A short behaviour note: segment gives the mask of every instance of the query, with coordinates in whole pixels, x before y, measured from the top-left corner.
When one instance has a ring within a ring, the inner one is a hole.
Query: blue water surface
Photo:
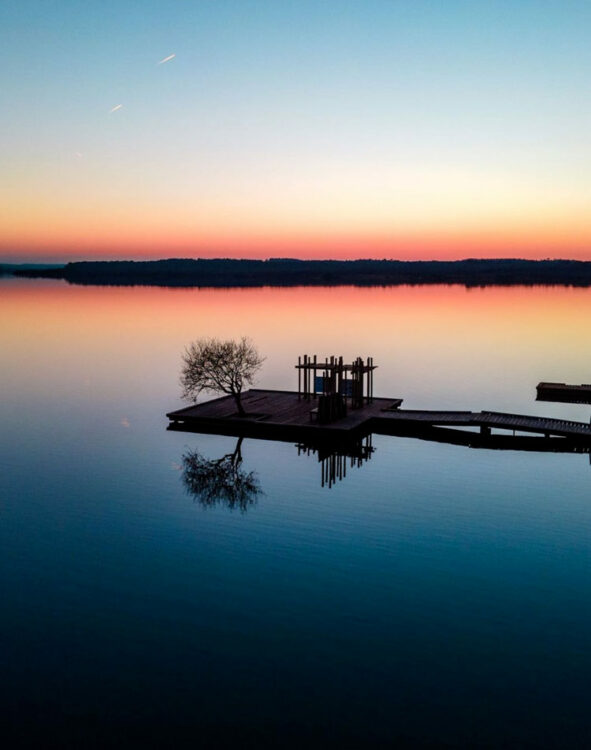
[[[183,485],[183,456],[194,449],[212,460],[235,451],[236,438],[166,431],[165,412],[177,405],[178,388],[168,374],[120,380],[117,368],[106,394],[64,393],[64,378],[42,366],[47,350],[36,356],[32,332],[27,367],[39,368],[20,388],[11,365],[10,390],[2,392],[0,442],[0,548],[3,613],[0,625],[3,730],[13,746],[206,746],[217,743],[251,747],[314,746],[588,747],[591,741],[589,709],[591,662],[591,470],[588,455],[479,450],[399,437],[374,437],[372,458],[359,467],[348,465],[346,477],[329,488],[321,486],[321,466],[316,455],[299,455],[295,444],[244,439],[242,470],[253,473],[260,491],[244,511],[221,502],[207,508]],[[55,326],[55,340],[79,342],[72,329]],[[112,344],[105,338],[95,357],[108,357]],[[22,348],[1,355],[24,362]],[[66,382],[75,383],[70,364]]]

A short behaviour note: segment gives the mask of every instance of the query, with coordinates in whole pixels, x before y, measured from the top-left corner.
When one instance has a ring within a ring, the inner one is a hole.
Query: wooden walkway
[[[494,428],[522,432],[536,433],[550,436],[591,438],[591,424],[567,420],[489,411],[474,412],[462,411],[436,411],[402,410],[380,415],[379,422],[382,427],[385,423],[394,421],[420,423],[435,426],[460,426],[477,427],[483,433]]]
[[[318,401],[299,398],[297,392],[251,389],[243,394],[243,405],[248,414],[244,419],[237,416],[233,398],[226,396],[168,413],[171,429],[277,439],[314,440],[325,438],[336,439],[371,434],[399,434],[400,429],[435,427],[467,427],[476,430],[483,436],[490,435],[492,429],[539,434],[549,437],[558,437],[581,441],[591,441],[591,424],[574,421],[488,411],[475,412],[465,411],[408,410],[399,408],[403,400],[378,398],[358,409],[350,410],[345,417],[329,424],[318,424],[313,421],[311,413]]]
[[[505,431],[487,433],[448,426],[435,426],[425,423],[407,422],[401,421],[391,422],[385,430],[378,426],[375,434],[384,434],[392,436],[413,438],[431,442],[435,442],[478,449],[512,451],[591,454],[591,440],[587,439],[555,436],[548,438],[533,434],[515,434]]]

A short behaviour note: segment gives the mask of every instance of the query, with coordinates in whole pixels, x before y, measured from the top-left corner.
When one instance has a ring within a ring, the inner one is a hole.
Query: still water
[[[0,633],[2,731],[18,742],[49,746],[202,746],[215,742],[246,746],[319,745],[588,747],[591,742],[589,710],[591,663],[591,468],[588,455],[480,450],[395,437],[373,437],[373,453],[330,488],[322,486],[319,456],[300,453],[294,444],[243,440],[239,468],[255,485],[242,509],[222,501],[207,504],[189,491],[182,470],[193,451],[212,461],[235,454],[236,438],[167,432],[164,413],[180,406],[178,376],[182,347],[197,336],[252,337],[267,359],[258,383],[263,388],[295,388],[297,354],[373,356],[377,364],[375,395],[404,398],[406,408],[488,409],[589,420],[591,407],[534,402],[537,381],[590,382],[591,291],[555,288],[466,290],[458,287],[207,290],[71,287],[63,283],[4,279],[0,281],[0,543],[2,610]]]

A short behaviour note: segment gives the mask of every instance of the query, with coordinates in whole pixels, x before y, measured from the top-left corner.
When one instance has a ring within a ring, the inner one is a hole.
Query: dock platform
[[[237,434],[236,429],[245,436],[267,438],[302,439],[326,437],[332,439],[358,434],[367,434],[372,431],[367,429],[372,418],[399,408],[403,400],[378,398],[360,408],[349,410],[346,416],[328,424],[320,424],[314,421],[314,412],[318,404],[318,399],[303,397],[292,391],[251,389],[242,394],[242,403],[247,413],[247,417],[238,417],[233,397],[225,396],[168,413],[171,429],[192,429],[223,434]]]
[[[536,386],[537,400],[542,401],[560,402],[582,404],[591,404],[591,384],[585,384],[577,385],[561,383],[545,382],[541,382]]]
[[[319,424],[314,421],[314,410],[318,403],[313,397],[305,398],[293,391],[251,389],[243,394],[242,402],[248,416],[238,417],[233,397],[225,396],[168,413],[169,429],[285,440],[334,440],[365,436],[371,433],[396,435],[413,429],[420,430],[427,428],[467,428],[483,436],[490,436],[492,429],[506,431],[542,435],[547,438],[567,438],[571,441],[586,442],[591,441],[591,424],[569,420],[487,411],[442,411],[401,409],[401,398],[375,398],[357,409],[350,409],[345,416],[328,424]]]

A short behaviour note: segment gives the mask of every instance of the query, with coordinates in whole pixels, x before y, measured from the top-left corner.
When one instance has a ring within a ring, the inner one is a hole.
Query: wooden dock
[[[388,431],[380,430],[379,434],[384,434],[392,436],[413,438],[430,442],[436,442],[476,449],[556,453],[566,453],[591,454],[591,440],[556,436],[548,438],[532,434],[515,434],[508,432],[483,433],[461,428],[399,421],[388,425]]]
[[[488,411],[475,412],[461,411],[438,411],[401,410],[385,415],[381,415],[373,431],[384,434],[387,424],[398,421],[416,424],[420,423],[432,426],[460,426],[477,428],[483,434],[489,434],[493,428],[521,432],[541,434],[547,436],[591,439],[591,424],[561,419]]]
[[[323,435],[337,440],[355,434],[369,434],[372,430],[367,429],[372,418],[396,409],[401,405],[403,399],[388,399],[374,398],[372,402],[356,409],[350,409],[346,416],[328,424],[317,424],[314,412],[318,404],[318,399],[304,397],[293,391],[251,389],[243,394],[242,402],[248,416],[241,418],[237,415],[233,397],[226,396],[168,413],[170,428],[228,434],[241,434],[254,437],[302,440],[315,439]]]
[[[536,386],[537,400],[542,401],[560,402],[582,404],[591,404],[591,384],[574,385],[562,383],[541,382]]]
[[[591,424],[575,421],[488,411],[442,411],[401,409],[402,399],[390,398],[375,398],[357,409],[350,409],[345,416],[328,424],[319,424],[314,421],[314,410],[317,403],[313,397],[305,398],[293,391],[251,389],[243,394],[242,401],[248,416],[241,418],[237,415],[234,401],[229,395],[168,413],[169,429],[298,441],[338,440],[367,435],[372,433],[392,435],[433,428],[469,428],[465,432],[469,435],[478,434],[482,437],[490,437],[493,429],[521,433],[537,434],[549,438],[567,438],[570,442],[583,443],[591,442]]]

